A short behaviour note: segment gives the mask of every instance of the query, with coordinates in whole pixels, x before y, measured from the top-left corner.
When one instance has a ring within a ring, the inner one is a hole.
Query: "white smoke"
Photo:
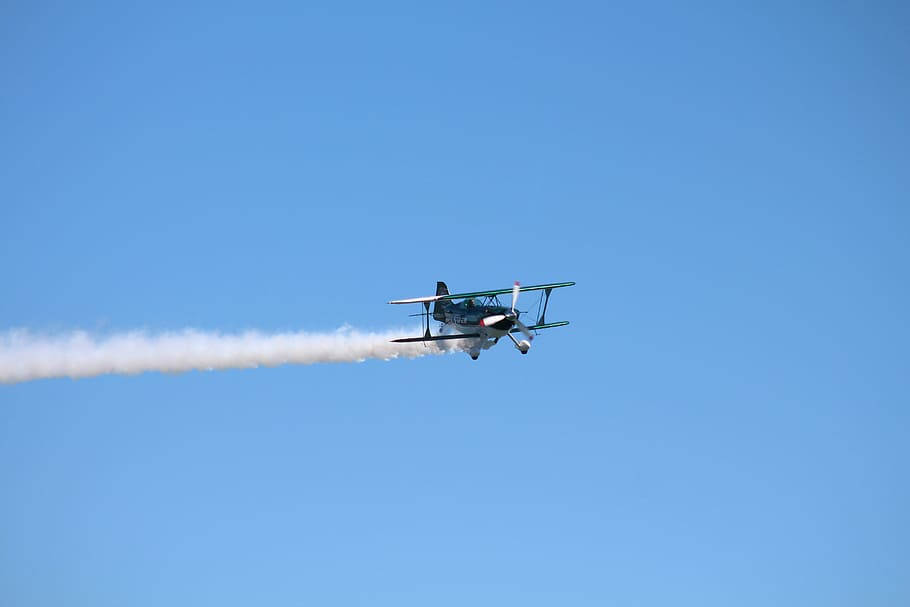
[[[346,327],[332,333],[293,332],[268,334],[254,331],[232,334],[191,330],[153,334],[141,331],[97,336],[81,331],[58,335],[38,335],[25,330],[14,330],[0,336],[0,383],[15,383],[38,379],[61,377],[80,378],[108,374],[136,374],[151,371],[174,373],[195,370],[210,370],[298,364],[357,362],[372,359],[412,358],[461,350],[464,346],[460,340],[420,343],[390,343],[391,339],[413,333],[409,331],[375,333],[357,331]]]

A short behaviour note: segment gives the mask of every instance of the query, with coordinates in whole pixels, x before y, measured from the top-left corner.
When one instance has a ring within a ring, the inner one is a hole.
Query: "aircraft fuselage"
[[[461,333],[479,333],[491,338],[497,338],[506,335],[515,325],[514,319],[504,318],[490,325],[483,325],[481,320],[495,316],[507,316],[512,312],[509,308],[502,306],[478,305],[471,305],[466,302],[462,302],[458,304],[450,304],[444,311],[445,323],[452,326]]]

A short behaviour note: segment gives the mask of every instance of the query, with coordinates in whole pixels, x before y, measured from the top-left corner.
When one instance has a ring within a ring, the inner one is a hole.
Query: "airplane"
[[[423,342],[462,339],[476,339],[467,351],[473,360],[477,360],[481,350],[494,346],[502,336],[507,336],[522,355],[528,353],[536,330],[569,325],[568,321],[546,323],[545,314],[552,289],[573,286],[574,282],[555,283],[522,287],[517,281],[512,288],[456,294],[450,294],[445,282],[437,282],[436,295],[390,301],[389,304],[401,304],[422,303],[425,311],[411,316],[424,316],[426,320],[424,336],[400,338],[390,341],[400,343]],[[518,318],[522,312],[516,309],[520,291],[544,291],[539,318],[531,327],[526,325]],[[430,306],[432,302],[433,306],[432,318],[442,323],[441,329],[450,327],[459,333],[432,335],[430,329]],[[512,292],[511,306],[504,306],[499,303],[498,296]],[[511,334],[521,332],[528,339],[518,340]],[[454,300],[462,300],[456,304]]]

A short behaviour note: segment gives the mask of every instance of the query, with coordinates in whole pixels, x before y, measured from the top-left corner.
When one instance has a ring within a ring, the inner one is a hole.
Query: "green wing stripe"
[[[550,328],[564,326],[570,324],[569,321],[558,321],[560,322],[555,322],[536,325],[529,327],[529,329],[534,330]]]
[[[511,294],[512,288],[456,294],[451,294],[438,298],[444,300],[463,299],[477,297],[501,295],[502,294]],[[547,289],[552,289],[571,286],[575,285],[575,282],[564,282],[560,283],[555,283],[521,287],[520,292]]]

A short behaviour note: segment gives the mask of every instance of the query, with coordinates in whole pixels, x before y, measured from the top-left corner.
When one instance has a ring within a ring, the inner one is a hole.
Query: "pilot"
[[[466,300],[466,306],[469,310],[470,309],[474,308],[476,304],[475,300],[472,298]]]

